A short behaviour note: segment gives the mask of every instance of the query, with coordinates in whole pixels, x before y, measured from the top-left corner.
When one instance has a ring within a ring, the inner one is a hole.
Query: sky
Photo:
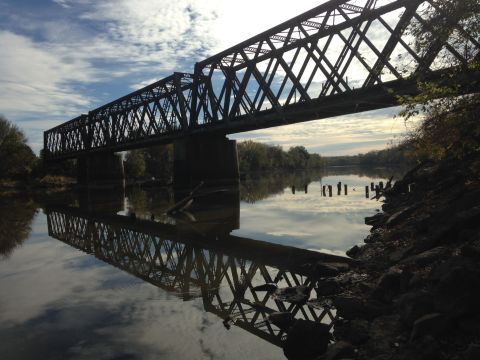
[[[175,71],[192,73],[195,62],[202,60],[324,2],[323,0],[304,0],[295,2],[284,0],[246,0],[239,2],[220,0],[135,0],[0,0],[0,113],[17,125],[26,133],[29,143],[37,153],[42,148],[43,131],[169,75]],[[310,151],[326,155],[344,155],[385,148],[390,142],[399,140],[408,128],[402,119],[393,117],[400,110],[393,108],[384,110],[321,120],[229,136],[238,140],[249,139],[282,146],[287,150],[290,146],[303,145]]]

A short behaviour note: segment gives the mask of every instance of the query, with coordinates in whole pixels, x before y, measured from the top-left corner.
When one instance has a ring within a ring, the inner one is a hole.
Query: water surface
[[[331,324],[334,313],[328,309],[275,301],[265,293],[254,291],[253,286],[275,281],[280,287],[311,283],[302,264],[306,261],[315,261],[329,254],[343,255],[348,248],[362,241],[369,229],[364,223],[364,217],[373,214],[382,204],[365,198],[365,186],[387,180],[389,173],[349,174],[350,170],[338,169],[331,174],[275,174],[250,178],[243,182],[238,192],[219,189],[214,193],[201,193],[188,208],[174,216],[166,216],[164,212],[180,198],[171,189],[129,190],[124,193],[84,192],[77,194],[55,194],[0,200],[0,207],[0,353],[4,359],[276,359],[284,357],[280,345],[286,334],[265,320],[270,311],[290,311],[297,317]],[[333,185],[332,197],[322,195],[322,186]],[[342,182],[342,194],[337,196],[337,182]],[[343,184],[348,184],[348,195],[344,194]]]

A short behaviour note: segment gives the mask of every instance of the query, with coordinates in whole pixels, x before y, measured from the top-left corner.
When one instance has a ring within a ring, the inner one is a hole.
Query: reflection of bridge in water
[[[253,289],[258,285],[275,282],[279,287],[305,285],[316,288],[303,264],[319,261],[336,261],[338,257],[292,247],[277,245],[230,235],[204,236],[191,229],[150,221],[140,220],[118,215],[107,215],[88,212],[73,208],[46,208],[49,235],[65,243],[169,292],[176,293],[183,301],[201,296],[205,311],[213,313],[223,319],[231,319],[234,324],[271,343],[280,346],[286,335],[280,328],[268,322],[267,315],[273,312],[290,312],[295,317],[328,324],[333,327],[334,316],[330,309],[315,307],[309,304],[294,304],[271,298],[269,294]]]

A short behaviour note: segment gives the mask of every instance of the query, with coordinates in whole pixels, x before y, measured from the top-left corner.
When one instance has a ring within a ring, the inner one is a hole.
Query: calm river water
[[[364,223],[364,217],[374,214],[382,203],[365,198],[365,186],[387,180],[391,171],[375,171],[362,173],[348,169],[337,169],[325,174],[277,174],[267,177],[250,178],[242,182],[239,191],[220,189],[211,194],[201,190],[184,210],[168,217],[164,212],[180,198],[168,189],[146,191],[137,189],[111,194],[105,191],[74,194],[55,193],[39,196],[0,199],[0,359],[284,359],[281,346],[286,334],[266,320],[271,311],[290,311],[297,317],[330,324],[334,314],[328,309],[273,300],[268,294],[252,289],[256,285],[275,281],[279,287],[309,283],[302,264],[307,260],[314,261],[330,254],[344,256],[346,250],[362,241],[370,229]],[[322,195],[322,185],[333,185],[332,197]],[[337,194],[337,182],[343,182],[341,195]],[[344,194],[343,184],[348,184],[348,195]]]

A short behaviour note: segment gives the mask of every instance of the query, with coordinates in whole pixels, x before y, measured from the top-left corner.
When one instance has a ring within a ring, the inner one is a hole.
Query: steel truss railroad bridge
[[[87,159],[93,154],[106,154],[159,144],[175,143],[175,178],[201,178],[206,176],[200,169],[217,170],[213,177],[234,177],[238,175],[234,145],[223,139],[229,134],[390,107],[398,104],[398,96],[418,94],[417,81],[440,81],[444,78],[456,83],[464,93],[479,91],[479,75],[468,66],[479,59],[480,39],[466,30],[459,16],[447,12],[434,0],[332,0],[196,64],[193,73],[177,73],[49,130],[44,133],[44,153],[46,160]],[[418,52],[413,45],[412,28],[423,26],[423,34],[431,40],[426,48]],[[79,161],[80,166],[92,170],[82,175],[87,181],[104,166],[93,165],[87,161]],[[221,163],[230,163],[234,165],[217,168]],[[449,76],[453,69],[457,70],[454,77]],[[463,1],[453,0],[459,7]]]

